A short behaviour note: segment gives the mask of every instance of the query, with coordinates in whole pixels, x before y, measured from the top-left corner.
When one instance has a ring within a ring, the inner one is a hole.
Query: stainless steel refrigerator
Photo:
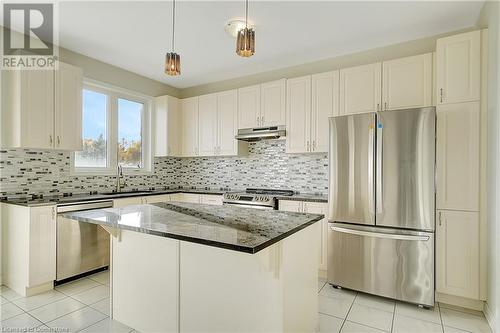
[[[366,114],[339,116],[330,119],[328,261],[328,282],[333,285],[427,306],[434,306],[434,259],[435,203],[435,107],[381,112]]]

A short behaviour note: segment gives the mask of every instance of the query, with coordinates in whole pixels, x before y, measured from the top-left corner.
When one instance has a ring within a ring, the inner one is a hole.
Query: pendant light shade
[[[172,27],[172,51],[166,54],[165,59],[165,74],[172,76],[176,76],[181,74],[180,55],[174,52],[175,40],[175,0],[173,0],[172,17],[173,26]]]
[[[181,74],[180,61],[180,55],[176,53],[172,52],[170,52],[166,54],[165,63],[165,73],[168,75],[174,76],[179,75]]]
[[[255,54],[255,32],[252,28],[248,28],[248,0],[246,0],[245,28],[239,30],[237,36],[236,49],[236,53],[240,56],[245,57],[249,57]]]
[[[252,56],[255,52],[255,32],[253,29],[245,27],[238,32],[237,39],[236,53],[240,56],[244,57],[248,57]]]

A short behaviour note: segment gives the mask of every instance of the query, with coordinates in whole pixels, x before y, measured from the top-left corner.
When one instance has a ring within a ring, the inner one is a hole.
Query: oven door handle
[[[257,205],[253,204],[252,205],[248,204],[244,204],[232,203],[224,202],[223,205],[227,205],[239,207],[249,208],[265,210],[267,209],[269,210],[273,210],[274,208],[270,206]]]

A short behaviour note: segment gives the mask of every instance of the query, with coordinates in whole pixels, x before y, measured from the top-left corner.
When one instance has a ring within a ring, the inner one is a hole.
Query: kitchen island
[[[319,224],[315,223],[324,217],[319,215],[235,207],[170,202],[147,205],[141,205],[66,213],[64,217],[82,222],[98,224],[105,228],[111,235],[111,313],[114,319],[143,332],[244,332],[314,332],[317,325],[317,298],[318,244]]]

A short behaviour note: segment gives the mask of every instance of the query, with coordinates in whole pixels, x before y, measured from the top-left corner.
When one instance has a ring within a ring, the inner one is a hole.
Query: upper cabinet
[[[441,209],[473,211],[478,211],[479,207],[480,139],[480,111],[479,102],[471,102],[446,105],[441,105],[437,107],[436,153],[437,177],[436,201],[437,209]]]
[[[286,151],[290,153],[309,152],[311,147],[311,78],[309,75],[304,77],[295,78],[287,80],[287,100],[286,127],[287,131],[286,142]]]
[[[286,85],[286,80],[284,79],[266,83],[261,85],[261,105],[260,126],[270,126],[285,125],[286,91],[285,93]]]
[[[238,128],[250,128],[257,127],[260,120],[260,109],[261,105],[260,98],[260,85],[257,85],[238,89]]]
[[[311,127],[312,149],[313,152],[328,152],[329,144],[329,122],[328,118],[335,116],[339,114],[339,71],[334,71],[317,74],[311,76],[312,100]]]
[[[246,147],[247,144],[236,140],[235,137],[237,133],[238,113],[238,90],[229,90],[231,91],[222,92],[217,94],[217,143],[217,155],[221,156],[238,155],[241,151],[242,147]]]
[[[195,156],[199,156],[198,141],[198,126],[199,122],[198,115],[198,97],[192,97],[192,98],[181,99],[181,118],[182,130],[181,139],[182,145],[181,152],[181,156],[186,157]]]
[[[436,47],[437,70],[436,75],[437,101],[438,105],[443,104],[455,103],[479,100],[480,96],[480,38],[481,40],[480,30],[438,39]]]
[[[372,64],[348,68],[340,70],[340,114],[344,115],[360,113],[376,112],[381,110],[381,75],[382,63]]]
[[[173,157],[181,156],[182,145],[181,144],[181,116],[179,108],[179,101],[177,98],[169,96],[161,96],[156,98],[155,99],[155,119],[154,123],[156,127],[155,134],[155,156],[175,156]]]
[[[432,105],[432,53],[408,57],[383,62],[382,67],[382,100],[383,104],[382,106],[384,110],[391,110],[412,108],[423,107]]]
[[[217,146],[217,94],[211,94],[207,95],[199,96],[199,132],[198,136],[199,142],[199,156],[212,156],[216,155]]]
[[[2,76],[2,106],[1,123],[2,129],[1,147],[16,148],[54,149],[77,151],[82,149],[82,92],[83,74],[81,69],[61,62],[57,70],[39,70],[3,71]]]
[[[285,125],[286,83],[285,79],[274,81],[262,84],[238,89],[238,129],[270,126]]]

